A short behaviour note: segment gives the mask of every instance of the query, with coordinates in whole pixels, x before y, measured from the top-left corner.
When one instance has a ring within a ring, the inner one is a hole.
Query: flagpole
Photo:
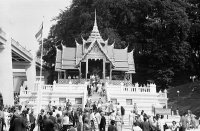
[[[42,95],[42,73],[43,59],[42,60],[43,54],[43,36],[44,22],[44,15],[43,17],[42,26],[41,39],[42,39],[41,42],[42,42],[41,45],[41,49],[40,64],[40,78],[39,82],[38,97],[38,107],[37,110],[38,108],[38,112],[39,114],[41,109]]]

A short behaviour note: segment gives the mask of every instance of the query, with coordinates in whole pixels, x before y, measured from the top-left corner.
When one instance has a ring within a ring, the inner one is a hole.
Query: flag
[[[43,32],[42,34],[43,30],[43,22],[41,26],[41,27],[38,32],[37,32],[35,36],[38,42],[40,42],[42,40],[42,36]]]

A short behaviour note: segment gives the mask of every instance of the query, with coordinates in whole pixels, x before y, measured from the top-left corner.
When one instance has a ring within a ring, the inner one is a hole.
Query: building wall
[[[0,84],[1,84],[0,88],[0,92],[2,93],[4,105],[12,105],[14,104],[13,87],[13,79],[12,68],[12,64],[11,47],[11,43],[10,39],[7,39],[7,41],[3,41],[6,43],[2,46],[4,46],[4,48],[1,48],[0,51]],[[2,39],[1,36],[0,39]],[[8,36],[7,38],[9,38]]]

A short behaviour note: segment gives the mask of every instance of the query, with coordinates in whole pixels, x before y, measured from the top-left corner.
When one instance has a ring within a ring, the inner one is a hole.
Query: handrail
[[[21,45],[20,46],[19,42],[15,41],[12,37],[11,39],[11,44],[17,48],[21,51],[26,55],[32,59],[33,57],[31,53],[25,48]]]

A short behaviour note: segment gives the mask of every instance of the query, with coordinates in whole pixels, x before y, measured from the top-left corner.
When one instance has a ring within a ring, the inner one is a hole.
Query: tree
[[[191,59],[190,64],[191,71],[190,75],[195,75],[199,77],[200,75],[200,1],[196,0],[189,0],[188,3],[191,6],[188,6],[187,11],[189,19],[191,23],[191,27],[189,32],[188,41],[190,43],[191,47],[191,56],[192,54],[190,61]]]
[[[56,19],[58,23],[51,28],[48,39],[44,40],[45,54],[44,59],[50,68],[53,70],[53,65],[55,62],[55,49],[61,47],[61,42],[67,46],[75,46],[75,38],[80,44],[82,39],[81,37],[86,38],[89,36],[93,26],[94,20],[94,11],[97,10],[97,21],[100,32],[104,39],[109,38],[109,43],[116,43],[115,48],[123,48],[129,45],[129,51],[135,49],[134,55],[136,67],[136,75],[134,80],[143,84],[148,80],[154,80],[161,90],[169,87],[175,75],[180,72],[185,71],[190,55],[190,45],[187,41],[188,31],[190,28],[190,24],[186,10],[189,6],[186,2],[178,0],[164,0],[166,1],[158,0],[73,0],[71,6],[64,11],[61,12]]]

